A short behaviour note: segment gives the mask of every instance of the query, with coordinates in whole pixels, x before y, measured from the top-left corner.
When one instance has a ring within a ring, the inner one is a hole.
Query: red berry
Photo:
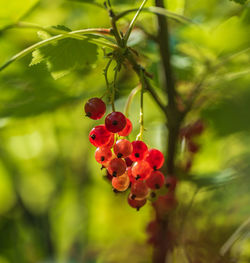
[[[105,163],[111,159],[112,157],[112,152],[110,148],[105,146],[103,147],[98,147],[95,152],[95,158],[97,162],[101,164]]]
[[[143,179],[147,178],[150,174],[152,170],[152,169],[148,163],[149,162],[144,161],[140,161],[135,163],[134,164],[132,167],[132,175],[137,179]]]
[[[187,144],[187,149],[188,147],[189,152],[193,153],[197,153],[198,152],[200,147],[199,146],[199,145],[190,140],[189,140]]]
[[[101,163],[102,164],[102,168],[100,169],[107,168],[109,165],[110,161],[116,158],[116,157],[112,152],[112,155],[110,159]]]
[[[120,158],[116,158],[112,160],[109,163],[108,167],[108,171],[112,176],[116,177],[120,176],[125,173],[126,169],[126,164],[124,160]]]
[[[132,166],[133,162],[129,157],[126,157],[125,160],[127,167],[128,167]]]
[[[130,180],[130,182],[133,182],[131,183],[138,181],[136,179],[132,174],[132,167],[127,167],[127,170],[126,170]]]
[[[147,199],[138,200],[134,199],[131,199],[129,195],[128,199],[128,203],[132,208],[136,208],[138,212],[140,208],[146,204],[147,200]]]
[[[176,187],[177,181],[176,177],[171,175],[172,176],[167,176],[166,179],[166,186],[170,191],[174,191]]]
[[[131,199],[142,199],[146,198],[149,192],[149,191],[148,187],[144,181],[140,180],[137,181],[133,183],[132,182],[131,189]]]
[[[106,146],[110,148],[112,148],[114,144],[114,136],[111,136],[111,137],[107,145]]]
[[[146,158],[146,161],[149,163],[152,168],[156,170],[156,169],[160,169],[162,166],[164,162],[164,156],[159,150],[155,149],[150,149],[148,152],[148,154]]]
[[[105,125],[108,131],[113,132],[111,133],[116,133],[122,131],[126,125],[126,117],[120,112],[113,112],[106,116],[105,121]]]
[[[106,111],[106,106],[104,102],[101,99],[97,98],[90,98],[85,105],[85,110],[86,116],[90,117],[92,119],[97,120],[101,118],[102,118]]]
[[[119,158],[123,157],[123,158],[127,157],[131,154],[133,150],[133,146],[132,145],[129,141],[125,139],[120,139],[122,140],[118,140],[114,146],[114,152],[117,156]]]
[[[112,182],[112,184],[113,188],[117,190],[118,191],[124,191],[128,189],[130,182],[129,178],[127,173],[125,172],[124,174],[118,177],[113,177]]]
[[[203,132],[205,127],[204,128],[204,123],[200,120],[199,120],[194,123],[193,124],[191,128],[193,136],[194,135],[199,135]]]
[[[131,153],[130,158],[131,160],[136,162],[137,161],[143,160],[146,156],[148,151],[148,149],[147,145],[143,142],[138,140],[139,141],[134,141],[132,142],[133,150],[132,155]]]
[[[149,188],[154,190],[159,189],[164,185],[165,178],[163,174],[159,171],[152,171],[150,175],[146,180],[146,183]]]
[[[127,118],[126,119],[126,125],[124,129],[122,131],[118,132],[119,136],[128,136],[131,132],[133,128],[131,121]]]
[[[107,145],[111,139],[114,135],[107,130],[104,125],[98,125],[91,130],[89,134],[89,139],[91,143],[92,144],[97,147],[99,147]]]

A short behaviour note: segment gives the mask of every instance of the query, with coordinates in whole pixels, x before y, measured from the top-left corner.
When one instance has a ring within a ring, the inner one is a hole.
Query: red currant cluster
[[[203,133],[205,126],[204,128],[204,123],[200,120],[197,121],[184,127],[180,130],[180,138],[181,140],[185,140],[189,154],[188,160],[185,166],[185,170],[187,173],[190,169],[192,165],[193,155],[197,153],[199,151],[200,147],[201,146],[194,141],[195,138]]]
[[[124,138],[130,134],[133,128],[131,121],[120,112],[112,112],[105,117],[105,125],[99,125],[93,128],[89,134],[89,141],[97,148],[95,152],[95,160],[103,166],[101,167],[107,169],[108,178],[111,180],[113,188],[115,192],[122,192],[130,188],[130,193],[128,197],[128,202],[130,206],[137,209],[137,210],[145,204],[150,190],[156,190],[161,188],[165,182],[165,178],[161,171],[157,171],[163,166],[164,160],[164,156],[158,149],[148,149],[147,145],[142,141],[138,140],[130,142],[130,141]],[[104,116],[106,109],[105,103],[100,98],[91,98],[85,105],[85,111],[87,116],[95,120],[102,118]]]

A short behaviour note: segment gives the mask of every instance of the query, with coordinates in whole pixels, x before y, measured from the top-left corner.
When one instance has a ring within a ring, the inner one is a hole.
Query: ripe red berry
[[[126,169],[126,164],[124,160],[120,158],[116,158],[112,160],[109,163],[108,167],[108,171],[112,176],[116,177],[120,176],[125,173]]]
[[[131,199],[142,199],[146,198],[149,192],[149,191],[148,187],[144,181],[140,180],[137,181],[133,183],[132,182],[131,189]]]
[[[107,147],[112,148],[114,144],[114,136],[111,136],[110,140],[109,141],[106,146]]]
[[[149,188],[154,190],[159,189],[164,185],[165,178],[163,174],[159,171],[152,171],[150,175],[146,180],[146,183]]]
[[[130,182],[127,172],[124,173],[124,174],[118,177],[113,177],[112,181],[112,185],[114,189],[117,189],[115,190],[122,192],[120,191],[124,191],[128,189]]]
[[[131,121],[127,118],[126,119],[126,125],[124,129],[122,131],[118,132],[119,136],[128,136],[131,132],[133,128]]]
[[[194,135],[199,135],[203,132],[205,127],[204,128],[204,123],[200,120],[199,120],[194,123],[193,124],[191,127],[192,133]]]
[[[187,147],[189,151],[189,152],[193,153],[197,153],[198,152],[200,147],[199,146],[199,145],[190,140],[188,140]]]
[[[130,158],[131,160],[136,162],[137,161],[143,160],[146,156],[148,151],[148,147],[147,146],[144,142],[137,140],[132,142],[133,150],[132,155],[131,153]]]
[[[128,167],[132,166],[133,162],[129,157],[126,157],[125,160],[127,167]]]
[[[138,212],[140,208],[146,204],[147,200],[147,199],[138,200],[134,199],[131,199],[129,195],[128,199],[128,203],[132,208],[136,208]]]
[[[97,120],[101,118],[102,118],[106,111],[106,106],[104,102],[101,99],[97,98],[90,98],[85,105],[85,110],[86,116],[90,117],[92,119]]]
[[[126,122],[126,117],[120,112],[113,112],[106,116],[105,121],[105,125],[108,131],[113,132],[111,133],[116,133],[122,131],[126,125],[127,121]]]
[[[164,156],[159,150],[155,149],[150,149],[148,152],[148,154],[146,158],[146,161],[149,163],[152,168],[156,170],[156,169],[160,169],[162,166],[164,162]]]
[[[171,175],[170,175],[166,177],[166,186],[170,191],[174,191],[176,187],[177,181],[176,177]]]
[[[126,169],[127,174],[129,177],[131,183],[138,181],[136,179],[132,174],[132,167],[127,167],[127,171]]]
[[[120,139],[122,140],[118,140],[114,146],[114,152],[118,158],[124,157],[123,158],[127,157],[131,154],[133,150],[133,146],[132,145],[130,141],[129,143],[129,141],[125,139]]]
[[[98,147],[95,152],[95,158],[97,162],[101,164],[105,163],[111,159],[112,157],[112,152],[110,148],[106,146],[102,147]]]
[[[107,130],[104,125],[98,125],[91,130],[89,134],[89,139],[91,143],[92,144],[97,147],[106,146],[111,139],[114,135]]]
[[[134,164],[132,167],[132,175],[137,179],[146,179],[150,174],[152,170],[152,169],[149,164],[148,162],[144,161],[140,161],[135,163]]]

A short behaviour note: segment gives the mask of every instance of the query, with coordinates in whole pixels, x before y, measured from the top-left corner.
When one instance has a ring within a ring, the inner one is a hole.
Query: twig
[[[141,5],[137,11],[131,22],[127,31],[124,37],[124,44],[126,45],[130,35],[137,19],[140,13],[145,5],[147,1],[148,0],[143,0],[142,4]]]

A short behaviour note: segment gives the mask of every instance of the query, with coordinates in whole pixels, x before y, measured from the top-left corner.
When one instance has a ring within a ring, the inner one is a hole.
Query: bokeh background
[[[103,70],[107,62],[102,49],[98,48],[98,54],[94,63],[78,66],[60,78],[51,75],[45,61],[29,67],[32,57],[31,53],[0,72],[0,263],[66,262],[107,263],[120,262],[147,263],[151,262],[152,247],[147,244],[146,226],[155,217],[149,201],[138,213],[127,205],[127,194],[114,194],[110,185],[94,159],[94,147],[88,142],[88,133],[92,127],[100,123],[86,118],[82,108],[88,98],[104,95],[106,89]],[[206,128],[198,142],[201,147],[194,159],[191,171],[181,178],[177,191],[178,205],[175,214],[176,227],[173,231],[177,241],[172,262],[182,263],[225,262],[250,263],[250,224],[248,220],[250,213],[250,171],[249,167],[250,157],[250,89],[249,85],[250,75],[250,44],[250,6],[248,1],[240,3],[227,0],[194,1],[186,0],[166,1],[169,10],[191,19],[202,26],[170,21],[172,61],[179,91],[185,95],[193,84],[199,81],[200,75],[208,65],[220,64],[218,70],[207,72],[207,81],[196,108],[189,114],[186,124],[202,118]],[[0,64],[5,63],[10,57],[40,40],[41,34],[37,29],[8,27],[18,21],[24,21],[46,27],[50,26],[63,25],[73,30],[91,27],[110,27],[107,11],[97,6],[103,1],[95,1],[33,0],[0,0]],[[149,13],[142,13],[130,40],[130,45],[141,53],[141,61],[154,76],[153,86],[164,100],[161,88],[160,61],[157,45],[151,38],[156,32],[156,17]],[[166,155],[165,148],[167,131],[164,117],[150,97],[145,95],[145,140],[149,146],[160,148]],[[138,81],[131,69],[124,67],[119,74],[116,107],[122,111],[129,92],[137,85]],[[139,132],[139,97],[135,96],[129,115],[135,127],[131,139]],[[130,8],[137,8],[142,1],[117,0],[111,1],[117,13]],[[123,32],[134,15],[130,14],[118,22]],[[179,149],[178,162],[186,162],[187,156]],[[221,248],[225,248],[224,255],[220,254]],[[233,233],[241,226],[240,230],[232,237]],[[148,1],[147,6],[153,5],[153,1]],[[142,33],[144,28],[149,34]]]

